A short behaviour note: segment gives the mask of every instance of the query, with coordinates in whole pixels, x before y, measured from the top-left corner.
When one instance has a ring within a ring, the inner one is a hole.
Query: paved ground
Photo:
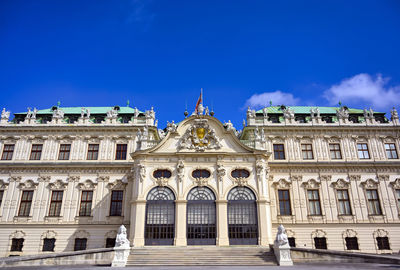
[[[312,264],[297,264],[292,267],[266,266],[215,266],[211,267],[207,266],[193,266],[187,267],[177,266],[153,267],[149,266],[145,267],[137,267],[115,268],[100,266],[39,266],[19,267],[1,268],[4,269],[15,270],[19,269],[24,270],[61,270],[73,269],[88,270],[130,270],[187,270],[239,270],[285,270],[289,269],[294,270],[340,270],[349,269],[384,270],[400,270],[400,265],[379,264],[369,263],[314,263]]]

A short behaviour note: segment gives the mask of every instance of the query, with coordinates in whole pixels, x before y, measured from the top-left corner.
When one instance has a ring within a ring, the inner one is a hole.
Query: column
[[[270,201],[268,200],[258,200],[257,203],[258,207],[259,233],[260,231],[259,240],[259,245],[264,246],[268,246],[269,244],[273,244],[272,227],[271,216]]]
[[[187,207],[187,200],[176,200],[175,203],[175,207],[176,211],[175,216],[175,222],[176,230],[175,241],[174,241],[176,246],[186,246],[187,244],[186,231],[186,223],[187,217],[186,219],[187,211],[186,213]]]
[[[146,200],[137,200],[132,202],[131,212],[131,216],[130,233],[129,231],[130,236],[129,238],[134,247],[140,247],[144,246],[144,236],[145,218]]]
[[[226,200],[218,200],[216,201],[217,221],[217,246],[229,246],[228,228],[227,209],[227,205],[228,201]]]

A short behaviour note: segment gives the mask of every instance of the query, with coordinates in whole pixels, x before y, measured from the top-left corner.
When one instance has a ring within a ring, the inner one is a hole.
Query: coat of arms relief
[[[193,149],[197,151],[202,152],[208,149],[217,149],[221,148],[220,140],[216,137],[215,130],[210,127],[206,119],[195,119],[193,125],[189,128],[186,131],[182,137],[179,141],[178,145],[178,149]]]

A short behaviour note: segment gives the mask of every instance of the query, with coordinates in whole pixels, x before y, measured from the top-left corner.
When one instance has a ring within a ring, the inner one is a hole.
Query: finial
[[[272,106],[272,100],[269,101],[270,107]]]
[[[339,103],[338,103],[340,107],[342,106],[342,102],[340,100]]]
[[[214,114],[215,114],[213,110],[210,112],[210,116],[214,116]]]
[[[188,113],[187,109],[185,109],[184,113],[185,119],[187,117],[189,113]]]
[[[57,107],[60,107],[61,102],[59,100],[57,103]]]
[[[126,103],[127,107],[129,107],[130,103],[129,98]]]

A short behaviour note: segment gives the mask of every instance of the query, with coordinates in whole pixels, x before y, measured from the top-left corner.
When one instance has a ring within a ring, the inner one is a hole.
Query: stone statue
[[[263,128],[261,128],[260,137],[262,142],[265,142],[266,140],[265,133]]]
[[[171,123],[167,121],[167,131],[170,132],[176,132],[177,126],[174,122],[173,120]]]
[[[81,118],[84,118],[85,116],[86,113],[86,118],[90,118],[90,111],[89,109],[85,109],[83,106],[81,109]]]
[[[36,119],[36,115],[38,110],[35,108],[34,107],[31,117],[31,119]]]
[[[208,106],[206,106],[205,111],[205,115],[209,115],[209,110]]]
[[[261,138],[261,136],[260,136],[258,127],[256,127],[256,129],[254,131],[254,136],[255,140],[260,140]]]
[[[7,121],[9,120],[10,115],[10,111],[6,111],[6,110],[4,107],[1,114],[1,118],[3,121],[3,119]]]
[[[83,118],[85,113],[85,108],[82,107],[81,110],[81,118]]]
[[[155,120],[154,126],[157,127],[158,125],[158,120],[159,119]]]
[[[26,119],[30,119],[32,115],[32,112],[30,107],[26,108],[28,109],[27,116],[26,114]]]
[[[295,115],[293,110],[289,107],[288,107],[283,110],[284,118],[287,119],[294,119],[294,115]]]
[[[266,118],[268,117],[267,109],[266,107],[264,108],[263,108],[262,112],[263,110],[263,113],[264,118]]]
[[[90,110],[88,107],[86,110],[86,114],[87,118],[90,118]]]
[[[124,225],[121,225],[118,230],[118,233],[116,237],[115,246],[116,247],[130,248],[130,242],[127,237],[127,231]]]
[[[134,116],[136,119],[139,115],[139,111],[135,106],[134,111]]]
[[[226,127],[226,129],[227,131],[234,130],[236,129],[233,127],[233,125],[229,119],[228,122],[229,123],[225,123]]]
[[[180,182],[182,182],[184,175],[184,164],[182,160],[179,160],[176,169],[177,167],[177,175]]]
[[[243,118],[242,126],[243,124],[243,129],[246,125],[246,122]]]
[[[158,130],[158,131],[160,139],[163,139],[166,135],[164,131],[165,130],[159,129]]]
[[[349,117],[349,113],[347,109],[346,108],[342,106],[339,110],[336,110],[336,115],[337,113],[338,118],[347,118]]]
[[[278,227],[278,231],[276,236],[275,243],[276,243],[280,246],[284,246],[288,245],[288,238],[286,234],[286,231],[283,225],[279,225]]]
[[[398,113],[395,107],[393,107],[393,109],[391,111],[391,118],[394,119],[398,119],[399,118]],[[5,110],[4,108],[3,111]]]
[[[155,112],[153,107],[151,107],[151,109],[149,113],[150,118],[156,119],[155,118]]]
[[[144,140],[147,140],[149,135],[148,128],[146,125],[143,130],[143,132],[141,138],[142,142]]]
[[[117,118],[118,116],[118,110],[117,110],[113,108],[114,109],[112,109],[109,111],[107,111],[107,118]]]
[[[64,117],[64,112],[61,110],[57,108],[58,109],[53,110],[53,118],[56,119],[63,119]]]
[[[310,111],[311,117],[314,118],[316,113],[316,110],[313,108],[311,108]]]
[[[202,115],[204,111],[204,108],[202,104],[200,103],[198,107],[198,115]]]

